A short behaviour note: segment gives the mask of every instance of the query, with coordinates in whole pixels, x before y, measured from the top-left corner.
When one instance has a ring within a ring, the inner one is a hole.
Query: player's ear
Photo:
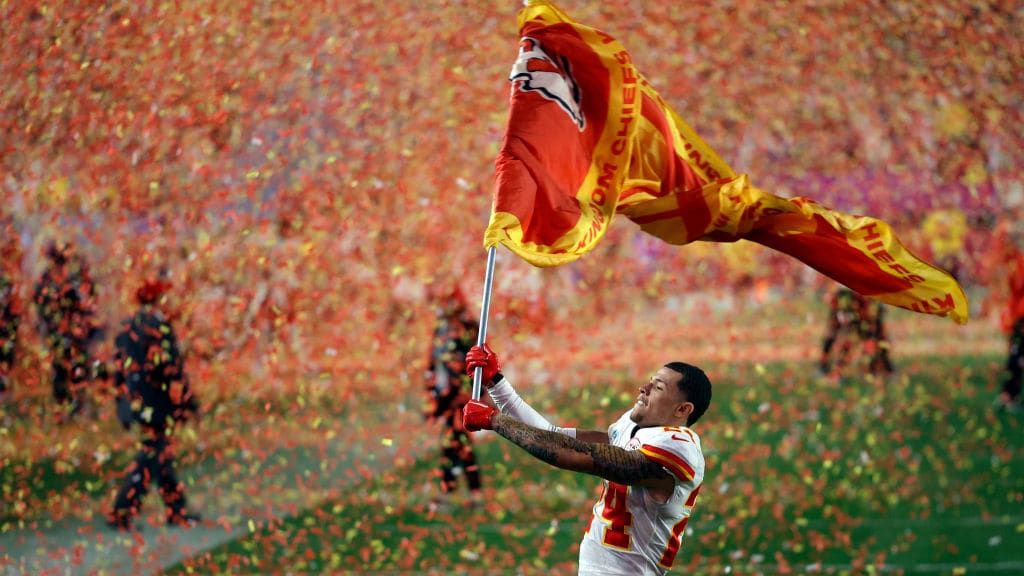
[[[690,414],[693,412],[695,407],[693,403],[688,401],[685,401],[679,404],[678,403],[675,413],[675,415],[683,420],[683,422],[688,422]]]

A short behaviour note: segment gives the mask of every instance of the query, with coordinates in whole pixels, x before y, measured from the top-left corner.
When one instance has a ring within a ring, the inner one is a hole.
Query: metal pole
[[[491,297],[496,246],[489,247],[488,253],[481,309],[481,315],[478,334],[477,345],[482,347],[486,340],[490,303]],[[482,389],[483,367],[477,367],[474,371],[473,379],[472,400],[479,400],[482,393]]]

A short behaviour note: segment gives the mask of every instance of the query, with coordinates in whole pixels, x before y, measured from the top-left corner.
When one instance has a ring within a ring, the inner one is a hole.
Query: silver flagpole
[[[491,296],[496,247],[493,246],[489,248],[488,253],[480,318],[477,345],[482,347],[486,340],[489,311]],[[482,389],[483,367],[477,367],[474,371],[473,379],[472,400],[479,400],[482,393]]]

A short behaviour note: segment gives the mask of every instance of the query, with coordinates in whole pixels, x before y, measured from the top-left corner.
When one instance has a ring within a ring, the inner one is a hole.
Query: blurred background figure
[[[954,205],[942,208],[930,211],[925,217],[921,225],[922,232],[928,240],[928,246],[932,262],[943,268],[960,281],[964,281],[964,264],[962,260],[964,254],[965,240],[969,229],[967,215]]]
[[[165,520],[168,525],[187,526],[199,520],[199,516],[187,510],[183,484],[177,477],[174,467],[173,439],[176,426],[198,412],[198,404],[183,368],[184,363],[173,328],[158,308],[158,304],[170,285],[163,280],[148,280],[135,292],[139,308],[115,339],[114,375],[117,398],[117,416],[125,430],[137,421],[142,433],[141,447],[116,496],[108,524],[117,529],[129,531],[152,481],[156,481],[166,512]]]
[[[866,297],[844,286],[838,286],[829,295],[829,310],[827,332],[823,340],[819,368],[820,374],[835,376],[854,363],[854,359],[866,356],[868,373],[879,376],[891,374],[894,370],[890,355],[890,345],[884,325],[884,307],[881,303]]]
[[[465,374],[465,355],[476,342],[479,327],[477,321],[471,317],[462,292],[456,284],[439,284],[430,289],[430,296],[435,303],[437,316],[429,350],[425,381],[428,398],[425,413],[426,420],[442,422],[439,472],[441,479],[441,497],[432,501],[430,511],[436,511],[457,488],[457,476],[465,476],[472,503],[480,502],[481,476],[470,434],[465,429],[462,419],[462,409],[470,399],[472,378]]]
[[[19,326],[21,314],[21,306],[19,301],[16,280],[20,260],[11,246],[5,244],[3,248],[2,259],[0,263],[0,398],[5,396],[11,391],[11,372],[14,366],[17,341],[17,331]]]
[[[1008,338],[1008,351],[1001,391],[995,401],[995,408],[1018,412],[1022,407],[1020,395],[1024,378],[1024,223],[1019,219],[1024,213],[1023,208],[1015,208],[1008,211],[998,224],[994,234],[988,273],[993,281],[994,294],[997,299],[1004,302],[1000,315],[1000,324]]]
[[[87,266],[72,244],[64,242],[51,242],[44,253],[49,263],[35,287],[33,298],[39,322],[40,333],[47,345],[51,358],[52,395],[62,410],[60,414],[61,421],[81,410],[84,399],[82,390],[90,376],[90,345],[102,332],[95,318],[95,288]]]

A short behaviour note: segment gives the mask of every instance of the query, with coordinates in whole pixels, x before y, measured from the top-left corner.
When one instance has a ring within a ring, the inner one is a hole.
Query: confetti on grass
[[[209,530],[233,541],[185,562],[196,571],[464,570],[569,573],[596,482],[529,466],[500,443],[482,439],[488,502],[467,515],[458,504],[430,515],[436,433],[417,418],[431,314],[425,286],[438,279],[459,278],[467,294],[479,295],[493,162],[507,112],[507,74],[516,53],[515,3],[326,1],[321,3],[191,0],[175,3],[51,1],[4,3],[0,104],[0,256],[21,318],[0,417],[0,567],[51,555],[60,567],[121,559],[139,571],[157,570],[174,544],[160,543],[159,500],[149,495],[143,533],[116,538],[99,526],[137,442],[117,425],[107,385],[91,385],[86,409],[69,424],[58,424],[50,393],[50,358],[29,303],[50,240],[72,241],[93,272],[98,322],[112,331],[126,315],[139,280],[161,274],[173,285],[162,304],[182,343],[204,417],[177,438],[180,473]],[[705,426],[712,489],[704,491],[684,551],[684,568],[718,572],[865,570],[877,566],[942,565],[950,572],[1002,558],[1021,532],[1020,421],[990,412],[1005,346],[990,313],[955,333],[930,322],[893,314],[894,380],[820,382],[809,373],[823,329],[822,279],[787,259],[749,245],[670,247],[643,237],[619,222],[598,251],[570,267],[541,272],[500,254],[490,333],[525,394],[569,425],[606,425],[650,369],[670,355],[715,366],[716,400]],[[1019,18],[1006,8],[957,2],[879,3],[714,7],[662,2],[610,4],[565,0],[569,13],[619,36],[659,90],[709,142],[770,189],[890,220],[912,250],[930,259],[958,241],[963,276],[981,282],[993,215],[1024,189],[1020,94],[1024,93]],[[77,526],[75,542],[38,542],[63,521]],[[99,361],[110,357],[108,337],[92,350]]]

